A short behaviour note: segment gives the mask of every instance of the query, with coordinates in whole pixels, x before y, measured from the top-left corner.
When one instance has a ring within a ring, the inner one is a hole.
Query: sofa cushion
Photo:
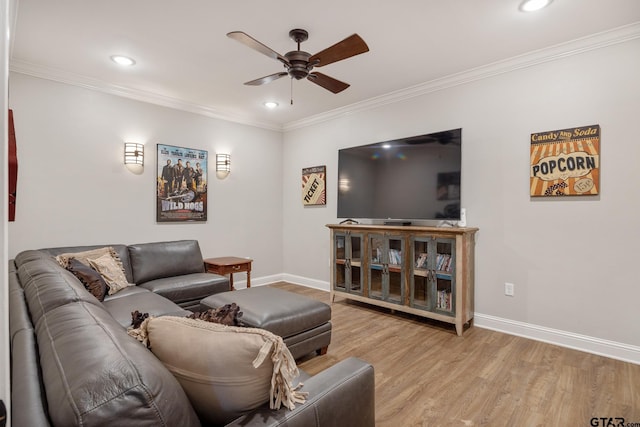
[[[131,326],[132,318],[132,312],[136,310],[142,313],[148,313],[149,315],[157,317],[167,315],[185,317],[191,313],[169,300],[146,290],[142,292],[129,293],[125,298],[115,298],[105,299],[103,305],[107,310],[120,325],[125,328]],[[114,295],[130,290],[128,288]],[[132,290],[138,287],[131,287]]]
[[[45,313],[65,304],[82,301],[100,306],[100,302],[86,290],[83,284],[70,272],[61,267],[51,256],[39,260],[35,259],[21,264],[18,269],[18,277],[22,286],[32,323],[36,326]]]
[[[145,293],[145,294],[149,293],[149,290],[143,288],[138,286],[130,286],[116,293],[111,295],[107,294],[105,297],[104,302],[110,301],[115,299],[124,298],[137,293]]]
[[[209,308],[217,308],[235,301],[243,312],[243,323],[248,326],[265,329],[285,338],[299,334],[325,324],[331,320],[331,307],[326,303],[305,296],[268,286],[255,287],[215,294],[204,299],[201,304]]]
[[[70,272],[80,280],[88,291],[100,301],[103,301],[108,290],[108,286],[101,274],[92,268],[85,265],[75,258],[71,258],[68,263],[67,268]]]
[[[33,326],[29,317],[29,314],[24,297],[24,291],[20,285],[16,271],[9,273],[9,294],[8,292],[9,301],[8,306],[10,307],[9,314],[9,329],[10,339],[13,340],[13,338],[19,331],[26,330],[33,330]]]
[[[62,426],[82,425],[155,426],[201,426],[199,421],[183,390],[173,376],[151,352],[127,334],[103,307],[82,302],[78,302],[59,307],[47,313],[36,329],[37,340],[50,417],[53,425]],[[115,419],[113,414],[123,414]]]
[[[210,295],[229,290],[229,282],[227,278],[216,274],[206,273],[194,273],[183,275],[150,280],[138,286],[149,290],[173,301],[179,304],[184,302],[199,301]]]
[[[199,245],[197,240],[183,240],[181,241],[162,242],[128,245],[129,255],[131,261],[134,283],[139,284],[155,279],[204,272],[204,264]]]
[[[178,379],[199,416],[205,422],[223,425],[241,415],[270,401],[272,408],[279,408],[281,403],[293,410],[294,404],[304,402],[303,395],[293,389],[291,382],[299,372],[292,357],[281,338],[261,329],[231,327],[199,320],[171,317],[150,318],[146,323],[146,331],[151,350]]]
[[[15,266],[16,270],[20,267],[19,266],[25,263],[38,260],[50,259],[52,257],[47,253],[40,250],[25,250],[16,255],[14,261]]]
[[[12,336],[11,349],[12,356],[11,361],[11,421],[13,426],[49,426],[50,422],[47,416],[46,399],[40,374],[40,370],[36,339],[33,329],[24,329]]]
[[[125,275],[120,264],[109,254],[105,254],[99,257],[87,259],[91,267],[101,275],[109,287],[108,294],[112,295],[125,288],[132,285],[128,283]]]

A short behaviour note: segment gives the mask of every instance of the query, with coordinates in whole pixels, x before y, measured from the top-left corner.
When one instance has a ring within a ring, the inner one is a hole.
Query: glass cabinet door
[[[402,304],[404,295],[403,278],[403,239],[399,236],[388,236],[381,234],[369,234],[369,251],[368,255],[369,269],[369,297]]]
[[[362,293],[362,271],[361,264],[362,234],[353,234],[349,232],[336,232],[334,236],[334,257],[335,261],[334,272],[334,289],[347,292]]]
[[[362,294],[362,287],[363,277],[361,257],[362,257],[363,234],[349,233],[347,241],[349,249],[350,258],[349,265],[349,272],[348,291],[353,293]]]
[[[369,298],[383,299],[383,287],[385,267],[385,239],[383,235],[379,234],[370,234],[369,239],[368,252],[369,278],[368,282],[369,286]]]
[[[456,292],[455,279],[455,239],[448,239],[424,237],[412,239],[411,247],[412,271],[410,279],[410,302],[411,306],[425,310],[434,311],[453,316],[455,312],[455,296]]]
[[[387,238],[388,249],[387,278],[384,299],[391,302],[398,303],[402,303],[404,294],[403,277],[404,277],[403,268],[403,241],[402,237],[396,236],[391,236]]]
[[[346,245],[347,237],[345,233],[336,232],[333,239],[334,249],[334,258],[335,262],[334,269],[334,289],[344,291],[347,289],[346,283],[347,281],[347,269],[348,265],[347,260],[347,250]]]
[[[412,251],[411,258],[412,260],[410,292],[410,306],[418,308],[432,311],[433,307],[430,289],[431,271],[429,268],[429,254],[432,238],[416,238],[412,239],[411,249]]]
[[[455,256],[455,240],[449,239],[436,239],[434,242],[435,255],[432,260],[433,276],[433,285],[435,309],[446,314],[455,315],[455,297],[456,293],[455,278],[455,267],[456,263]]]

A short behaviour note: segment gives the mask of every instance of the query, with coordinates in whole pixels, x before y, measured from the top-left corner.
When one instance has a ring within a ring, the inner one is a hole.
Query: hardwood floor
[[[302,358],[299,367],[312,375],[350,356],[356,356],[372,364],[375,369],[376,391],[376,425],[381,426],[590,426],[619,425],[615,418],[624,418],[624,426],[640,427],[640,366],[506,334],[473,327],[458,338],[452,326],[345,300],[338,297],[332,305],[332,341],[327,355]],[[329,293],[296,285],[280,282],[272,286],[305,295],[329,303]],[[614,418],[609,425],[603,419],[594,424],[590,419],[594,418]]]

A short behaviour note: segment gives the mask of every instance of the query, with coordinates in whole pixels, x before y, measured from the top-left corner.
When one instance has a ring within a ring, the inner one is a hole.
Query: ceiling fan
[[[300,43],[308,40],[308,31],[301,29],[294,29],[289,32],[289,37],[297,43],[297,50],[281,55],[242,31],[229,32],[227,36],[267,56],[277,60],[283,64],[286,71],[276,73],[243,83],[247,85],[256,86],[268,83],[288,75],[293,79],[299,80],[304,78],[334,93],[338,93],[348,88],[350,85],[321,73],[312,70],[316,67],[321,67],[369,51],[368,46],[359,35],[354,34],[335,44],[313,55],[300,49]]]

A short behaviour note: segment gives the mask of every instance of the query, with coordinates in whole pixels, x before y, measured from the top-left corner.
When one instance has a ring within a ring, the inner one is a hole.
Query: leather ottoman
[[[295,359],[315,351],[319,354],[325,354],[331,339],[331,309],[329,305],[311,298],[267,286],[256,287],[214,294],[202,300],[201,304],[204,309],[218,308],[227,304],[236,303],[243,314],[241,320],[246,326],[264,329],[282,337]]]

